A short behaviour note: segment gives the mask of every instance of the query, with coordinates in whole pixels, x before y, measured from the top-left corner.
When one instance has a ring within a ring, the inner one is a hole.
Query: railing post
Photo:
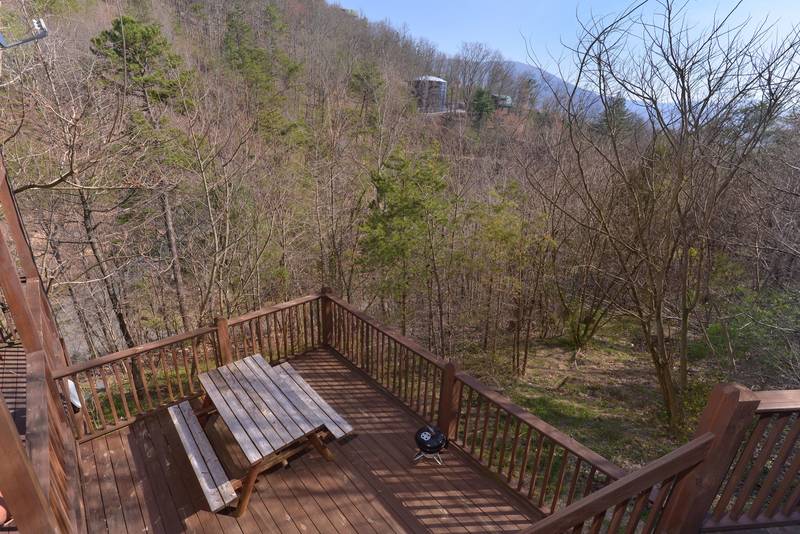
[[[331,347],[333,343],[333,303],[328,296],[333,291],[328,287],[322,287],[320,291],[321,299],[321,318],[322,322],[321,326],[322,338],[322,344],[327,347]]]
[[[216,318],[215,321],[217,332],[219,354],[222,366],[232,362],[232,347],[229,332],[227,319],[223,318]]]
[[[698,532],[727,472],[741,444],[747,429],[752,422],[759,401],[752,391],[738,384],[719,384],[712,392],[698,424],[694,438],[709,432],[715,435],[708,456],[677,483],[670,496],[659,524],[659,531],[668,532]]]
[[[440,392],[438,418],[437,426],[451,439],[455,437],[456,432],[459,395],[460,383],[457,384],[455,375],[456,371],[455,365],[451,362],[447,362],[443,369],[442,379]]]

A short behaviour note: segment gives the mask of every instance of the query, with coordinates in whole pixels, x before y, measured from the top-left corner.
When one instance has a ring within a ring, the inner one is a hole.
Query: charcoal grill
[[[427,425],[418,430],[415,435],[415,439],[418,451],[413,460],[415,463],[422,459],[433,459],[437,464],[442,465],[440,453],[443,449],[447,447],[448,439],[441,430],[433,426]]]

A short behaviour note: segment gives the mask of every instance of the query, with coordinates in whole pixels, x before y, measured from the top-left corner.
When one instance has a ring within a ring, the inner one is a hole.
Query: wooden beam
[[[53,533],[59,532],[55,516],[28,459],[12,418],[1,395],[0,398],[0,448],[3,452],[3,459],[0,463],[0,488],[20,532]]]
[[[332,347],[333,339],[333,303],[329,297],[332,291],[329,287],[322,287],[320,291],[321,301],[321,322],[322,342],[324,346]]]
[[[40,334],[36,328],[36,324],[30,312],[24,290],[20,281],[15,263],[7,246],[5,236],[0,227],[0,285],[13,318],[24,349],[29,354],[43,349]]]
[[[455,378],[456,372],[455,365],[451,362],[447,362],[444,367],[442,377],[439,401],[439,405],[437,426],[450,439],[455,437],[457,422],[457,418],[459,394],[458,389],[462,385],[459,381],[457,387]]]
[[[1,206],[12,237],[23,272],[27,278],[39,280],[39,273],[35,263],[28,238],[24,228],[8,178],[6,170],[2,156],[0,156],[0,206]]]
[[[225,365],[232,362],[232,348],[228,326],[228,320],[224,318],[217,318],[215,322],[217,333],[219,356],[221,361],[221,365]]]

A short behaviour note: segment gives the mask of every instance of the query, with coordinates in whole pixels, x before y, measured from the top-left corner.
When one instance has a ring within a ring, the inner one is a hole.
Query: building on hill
[[[428,75],[415,78],[412,82],[412,92],[417,100],[420,111],[424,113],[437,113],[446,111],[447,81],[441,78]]]
[[[512,97],[508,95],[496,94],[492,94],[491,97],[493,101],[495,109],[509,109],[513,107],[513,101]]]

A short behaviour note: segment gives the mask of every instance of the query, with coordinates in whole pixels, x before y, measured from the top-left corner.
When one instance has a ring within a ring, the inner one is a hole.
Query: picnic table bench
[[[170,415],[211,510],[216,512],[230,505],[236,498],[235,490],[240,490],[235,515],[239,516],[245,512],[258,475],[278,463],[286,463],[290,457],[310,446],[315,447],[326,460],[332,460],[332,455],[322,439],[329,435],[338,440],[352,432],[352,426],[339,414],[287,363],[271,367],[260,354],[256,354],[199,375],[206,395],[197,417],[186,402],[169,408]],[[209,415],[217,413],[230,431],[248,464],[245,476],[240,479],[228,479],[202,428]]]

